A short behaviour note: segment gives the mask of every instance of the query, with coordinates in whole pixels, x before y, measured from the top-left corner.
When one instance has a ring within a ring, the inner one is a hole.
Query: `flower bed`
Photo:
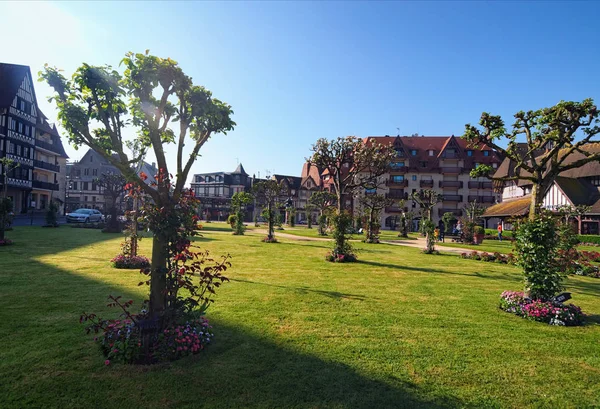
[[[513,265],[517,262],[513,253],[506,254],[507,255],[496,252],[492,254],[485,252],[480,252],[474,251],[470,253],[461,253],[461,257],[464,259],[470,259],[488,262],[494,262],[504,264],[509,264]]]
[[[205,318],[187,320],[183,323],[171,326],[156,334],[152,334],[149,338],[150,362],[145,362],[144,351],[144,342],[140,322],[136,323],[132,319],[107,321],[103,333],[95,339],[106,359],[105,366],[114,363],[155,363],[175,360],[201,352],[213,337],[209,323]]]
[[[560,303],[552,302],[546,302],[527,298],[523,292],[506,291],[502,293],[499,307],[503,310],[521,317],[536,321],[543,322],[551,325],[568,326],[578,326],[584,323],[585,317],[580,308],[572,304],[564,305]]]
[[[332,252],[328,252],[325,257],[326,261],[339,263],[350,262],[355,262],[358,260],[357,259],[356,255],[352,254],[335,254]]]
[[[149,267],[150,263],[149,259],[143,256],[128,256],[121,254],[114,257],[111,261],[113,267],[120,269],[139,269]]]
[[[5,246],[12,245],[13,243],[13,241],[9,239],[4,239],[0,240],[0,246]]]
[[[600,252],[594,251],[579,251],[579,254],[590,261],[595,262],[600,262]]]

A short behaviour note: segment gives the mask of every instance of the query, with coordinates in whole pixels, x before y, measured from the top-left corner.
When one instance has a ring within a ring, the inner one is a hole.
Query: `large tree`
[[[211,92],[201,86],[195,85],[174,60],[152,56],[147,51],[143,54],[128,53],[122,61],[125,70],[121,73],[108,66],[95,66],[84,64],[68,79],[55,68],[47,66],[40,74],[40,80],[45,80],[55,91],[54,101],[58,109],[58,117],[67,133],[72,144],[76,146],[86,145],[100,154],[121,172],[128,181],[138,185],[166,215],[174,211],[181,197],[190,170],[202,147],[211,136],[232,130],[235,124],[231,118],[233,112],[231,106],[213,97]],[[164,226],[154,231],[151,270],[149,311],[153,318],[160,318],[166,309],[167,261],[169,253],[169,232],[173,231],[173,226]],[[156,185],[147,185],[132,167],[146,154],[150,149],[156,158],[159,170]],[[176,168],[169,172],[164,146],[174,143],[176,154]],[[129,129],[134,130],[137,136],[128,140],[125,136],[133,133]],[[191,148],[186,157],[184,146]],[[134,157],[130,152],[138,152]]]
[[[467,123],[464,138],[473,145],[477,146],[482,144],[495,150],[510,160],[514,166],[514,172],[495,178],[500,182],[527,180],[532,182],[532,198],[529,216],[532,221],[539,213],[545,193],[551,186],[558,175],[562,172],[582,166],[589,162],[600,160],[600,152],[588,149],[590,143],[599,142],[595,138],[600,132],[599,112],[592,99],[586,99],[581,102],[563,101],[552,107],[526,112],[521,111],[516,113],[512,130],[508,131],[501,117],[483,112],[479,122],[480,128]],[[492,170],[488,165],[480,165],[471,172],[472,176],[490,175]],[[523,135],[526,143],[525,149],[517,142]],[[507,143],[507,148],[501,147],[502,143]]]
[[[380,218],[382,210],[386,207],[393,205],[396,201],[395,199],[386,198],[386,196],[381,194],[369,194],[365,195],[362,195],[359,199],[364,214],[367,220],[365,239],[364,241],[368,243],[375,243],[379,242],[379,238],[376,232],[380,227]]]
[[[318,231],[319,235],[326,235],[325,230],[325,225],[326,215],[327,211],[333,207],[336,201],[336,196],[328,191],[319,191],[312,193],[308,201],[310,205],[314,206],[319,211],[318,226]]]
[[[385,146],[370,140],[365,141],[352,135],[331,140],[320,138],[311,148],[312,154],[308,161],[313,164],[319,169],[326,171],[337,200],[337,216],[334,220],[343,221],[342,212],[345,208],[344,195],[354,194],[356,190],[366,188],[373,189],[386,182],[380,177],[389,172],[391,164],[396,156],[396,152],[392,146]],[[334,223],[337,239],[334,248],[334,255],[343,254],[347,248],[345,232],[340,231],[340,226]]]
[[[231,209],[235,216],[234,234],[239,235],[243,235],[245,230],[244,219],[246,211],[246,207],[251,204],[254,198],[252,194],[245,192],[237,192],[233,194],[231,202]]]
[[[120,231],[118,218],[117,217],[117,201],[125,196],[125,187],[127,183],[126,179],[121,174],[111,173],[104,173],[95,181],[98,186],[102,188],[105,199],[107,199],[109,204],[108,209],[110,216],[107,226],[107,231],[117,232]]]
[[[435,244],[434,233],[435,225],[432,220],[432,210],[436,204],[442,201],[443,196],[439,193],[430,189],[426,189],[417,191],[411,194],[410,198],[416,202],[421,208],[421,214],[422,218],[421,223],[422,230],[426,236],[426,247],[425,251],[428,253],[432,253],[435,249]]]
[[[275,180],[266,180],[255,183],[253,187],[253,193],[260,205],[264,207],[265,218],[267,219],[268,225],[268,233],[267,237],[268,241],[274,241],[274,229],[277,207],[282,199],[283,189],[282,185]]]

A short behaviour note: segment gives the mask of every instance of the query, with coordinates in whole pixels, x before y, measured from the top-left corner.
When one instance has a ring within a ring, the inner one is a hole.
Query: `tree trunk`
[[[540,212],[543,202],[545,190],[542,183],[534,183],[532,188],[531,197],[531,201],[529,213],[529,220],[534,220],[535,218]]]
[[[268,203],[268,239],[271,240],[273,239],[274,223],[274,215],[272,209],[271,203]]]
[[[157,236],[153,236],[153,242],[151,268],[150,297],[150,302],[149,306],[150,312],[150,316],[155,319],[161,317],[165,311],[166,307],[166,293],[167,287],[166,283],[167,263],[168,251],[167,249],[168,243]]]

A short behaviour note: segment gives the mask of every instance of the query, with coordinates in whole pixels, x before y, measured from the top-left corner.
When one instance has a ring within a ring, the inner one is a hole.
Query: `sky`
[[[283,174],[299,176],[312,143],[321,138],[355,135],[359,137],[418,133],[426,136],[462,135],[465,123],[476,123],[483,111],[502,115],[509,126],[515,112],[551,106],[562,100],[600,99],[600,45],[599,2],[436,2],[432,1],[416,2],[282,2],[162,2],[158,1],[114,2],[4,2],[0,2],[4,38],[0,61],[31,66],[34,79],[45,63],[62,68],[68,76],[82,63],[118,66],[126,51],[143,52],[148,48],[152,54],[177,60],[185,73],[233,107],[236,129],[226,135],[216,135],[206,143],[191,172],[233,171],[240,161],[250,175]],[[39,106],[53,122],[57,114],[47,99],[52,91],[42,83],[35,84]],[[79,159],[87,149],[67,147],[70,160]],[[169,164],[175,161],[169,149]]]

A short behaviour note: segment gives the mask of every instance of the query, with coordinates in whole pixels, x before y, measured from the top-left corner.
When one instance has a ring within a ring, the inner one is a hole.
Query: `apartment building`
[[[433,221],[439,224],[444,213],[451,212],[457,218],[464,216],[463,209],[466,204],[476,202],[484,206],[490,206],[500,201],[500,194],[494,191],[492,182],[487,178],[471,178],[470,171],[481,164],[490,165],[494,170],[498,168],[502,160],[496,152],[484,146],[472,147],[464,139],[453,136],[384,136],[364,138],[366,142],[374,142],[387,146],[393,146],[396,152],[396,158],[392,164],[390,172],[380,179],[381,185],[376,189],[366,190],[362,194],[377,193],[384,194],[389,198],[400,200],[407,199],[412,193],[422,189],[433,189],[442,194],[443,200],[434,207],[432,214]],[[411,208],[418,212],[418,204],[408,200],[402,208],[398,204],[385,208],[382,214],[382,226],[389,227],[394,225],[395,218]],[[354,197],[354,207],[358,206],[358,197]]]
[[[12,200],[15,213],[24,213],[31,209],[43,211],[52,200],[63,207],[65,189],[65,163],[67,156],[55,125],[50,125],[38,106],[30,70],[28,66],[0,63],[0,157],[10,158],[19,165],[7,172],[7,195]],[[4,178],[0,178],[0,185],[4,184]],[[0,164],[0,174],[5,173]]]

